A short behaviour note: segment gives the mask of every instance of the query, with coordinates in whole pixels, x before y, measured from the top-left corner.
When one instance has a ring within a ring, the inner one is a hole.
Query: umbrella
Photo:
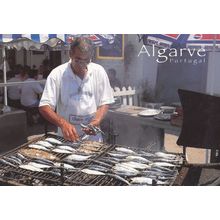
[[[96,46],[106,46],[106,45],[114,43],[114,41],[115,35],[113,34],[0,34],[0,45],[3,45],[8,47],[11,48],[13,47],[17,49],[24,47],[28,50],[31,46],[35,46],[38,48],[44,44],[50,46],[50,47],[54,47],[62,43],[66,45],[70,44],[73,40],[74,38],[82,36],[88,37],[93,43]]]
[[[54,47],[62,45],[68,45],[72,42],[74,38],[78,37],[83,36],[87,37],[93,42],[94,46],[106,46],[114,43],[115,34],[0,34],[0,46],[2,47],[3,67],[3,75],[4,83],[6,83],[6,63],[5,48],[17,48],[15,49],[19,50],[22,48],[29,49],[34,47],[35,48],[40,49],[43,45],[47,45],[50,47]],[[7,86],[5,86],[4,89],[4,105],[6,106],[5,111],[10,110],[7,106]]]

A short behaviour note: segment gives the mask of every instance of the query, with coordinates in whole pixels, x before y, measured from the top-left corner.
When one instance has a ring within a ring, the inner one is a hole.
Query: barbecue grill
[[[204,94],[183,90],[179,90],[179,94],[183,109],[183,121],[181,133],[177,142],[178,145],[183,146],[183,154],[175,154],[175,158],[181,162],[169,169],[173,174],[172,178],[168,181],[167,185],[220,185],[220,163],[215,163],[219,161],[220,131],[220,97],[216,97]],[[6,158],[15,155],[22,150],[30,149],[28,145],[37,143],[39,141],[43,141],[48,138],[54,138],[66,145],[71,145],[74,143],[69,142],[58,136],[53,134],[48,134],[31,141],[15,149],[0,156],[0,185],[53,185],[76,186],[123,186],[130,185],[133,176],[124,175],[119,176],[112,172],[113,165],[115,161],[110,156],[118,147],[122,147],[128,150],[132,150],[143,155],[149,154],[152,152],[144,152],[143,148],[137,149],[125,146],[120,146],[116,144],[110,144],[94,142],[89,143],[85,141],[76,144],[76,153],[86,149],[88,145],[95,146],[93,154],[85,161],[70,162],[74,166],[74,170],[69,170],[64,167],[67,155],[63,153],[49,152],[56,158],[56,162],[60,164],[59,166],[47,168],[42,172],[23,169],[16,165],[13,161],[9,164],[2,162]],[[212,149],[212,156],[210,164],[188,164],[185,160],[186,146]],[[96,165],[104,165],[110,171],[103,174],[95,175],[86,173],[82,171]],[[146,185],[158,185],[159,180],[164,176],[156,176],[152,183]],[[151,176],[145,172],[145,177]],[[34,158],[28,158],[28,162]],[[157,161],[158,157],[152,160]],[[140,178],[139,174],[135,175]],[[109,161],[106,165],[106,160]]]
[[[104,144],[104,143],[93,142],[92,144],[97,146],[97,152],[92,155],[88,160],[81,162],[78,161],[73,163],[76,170],[67,171],[62,165],[67,155],[62,153],[50,152],[52,154],[56,157],[61,165],[58,167],[51,169],[45,169],[45,172],[39,172],[30,170],[26,170],[21,168],[15,164],[5,164],[0,161],[0,184],[3,185],[53,185],[76,186],[78,185],[83,186],[124,186],[129,185],[129,177],[120,178],[116,175],[110,172],[103,175],[95,175],[84,173],[81,171],[93,165],[103,164],[103,158],[111,158],[108,154],[109,152],[113,152],[116,147],[123,147],[125,146]],[[30,149],[27,145],[34,144],[39,141],[43,141],[47,138],[54,138],[58,140],[67,145],[71,145],[71,143],[56,135],[52,134],[48,134],[38,138],[37,138],[4,154],[0,158],[0,160],[11,156],[15,155],[22,150],[26,149]],[[79,150],[88,144],[87,142],[81,142],[77,148]],[[178,173],[178,170],[174,179],[170,181],[170,185],[172,185]],[[28,158],[27,163],[32,161],[33,158]],[[151,185],[156,185],[154,181]],[[173,169],[177,169],[177,167],[173,167]],[[125,147],[126,148],[129,149],[129,147]],[[109,164],[106,165],[110,166]]]

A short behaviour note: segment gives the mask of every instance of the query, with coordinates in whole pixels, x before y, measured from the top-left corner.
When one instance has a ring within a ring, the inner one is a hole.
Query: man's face
[[[88,71],[87,66],[90,62],[91,58],[91,54],[87,52],[82,52],[80,49],[76,48],[75,47],[74,51],[70,51],[71,64],[75,73],[82,75],[83,75]]]

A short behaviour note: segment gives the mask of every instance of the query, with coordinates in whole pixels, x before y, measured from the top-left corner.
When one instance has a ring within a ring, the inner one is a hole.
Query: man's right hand
[[[76,128],[75,129],[74,125],[70,124],[70,123],[63,119],[61,124],[60,127],[62,131],[64,139],[71,141],[78,141],[79,139],[79,138]]]
[[[61,117],[55,112],[54,111],[50,106],[46,105],[44,106],[39,107],[39,110],[42,116],[47,120],[56,125],[56,126],[61,128],[63,135],[65,139],[71,141],[75,141],[79,140],[79,136],[78,136],[76,128],[71,124],[65,120],[65,119]]]

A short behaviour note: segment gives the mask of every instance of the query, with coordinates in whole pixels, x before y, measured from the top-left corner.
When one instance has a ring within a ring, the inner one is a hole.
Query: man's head
[[[93,48],[92,42],[87,38],[83,37],[79,37],[75,39],[74,40],[71,45],[70,49],[70,53],[71,63],[73,69],[76,74],[84,75],[87,71],[87,66],[91,61],[92,56]]]

